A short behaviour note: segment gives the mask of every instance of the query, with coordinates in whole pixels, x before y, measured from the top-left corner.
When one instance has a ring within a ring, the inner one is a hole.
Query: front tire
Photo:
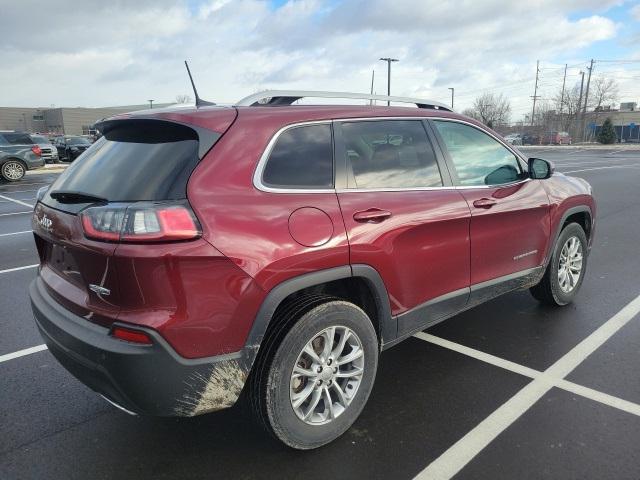
[[[20,161],[16,160],[9,160],[3,164],[0,169],[0,175],[7,181],[11,182],[15,182],[21,180],[25,176],[26,170],[25,166]]]
[[[582,284],[587,266],[587,254],[588,242],[583,228],[577,223],[571,223],[563,229],[556,243],[552,257],[540,283],[530,289],[531,295],[542,303],[554,306],[564,306],[573,301]]]
[[[334,440],[347,431],[360,414],[366,403],[373,386],[377,368],[378,354],[378,340],[372,324],[365,312],[354,304],[329,297],[314,302],[314,306],[303,313],[297,311],[291,319],[294,323],[274,349],[267,345],[267,350],[272,352],[271,358],[263,358],[257,368],[258,377],[253,387],[254,402],[263,423],[274,436],[290,447],[302,450],[317,448]]]

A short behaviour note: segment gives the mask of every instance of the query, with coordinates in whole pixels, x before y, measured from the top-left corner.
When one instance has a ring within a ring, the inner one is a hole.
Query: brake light
[[[40,156],[42,155],[42,151],[41,148],[37,145],[35,145],[30,148],[35,155]]]
[[[145,202],[140,203],[112,205],[88,208],[82,212],[81,219],[84,231],[86,237],[97,240],[117,242],[121,241],[138,243],[188,240],[200,237],[201,231],[195,216],[187,204],[157,204]]]
[[[114,326],[111,331],[111,335],[115,338],[125,341],[135,343],[146,345],[151,345],[152,341],[148,334],[142,331],[126,328],[118,326]]]

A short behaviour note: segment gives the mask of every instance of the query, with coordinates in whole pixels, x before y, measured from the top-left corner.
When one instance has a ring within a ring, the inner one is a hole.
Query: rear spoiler
[[[121,118],[117,119],[104,119],[96,123],[95,127],[109,140],[114,140],[126,142],[149,143],[162,143],[173,140],[174,141],[190,139],[199,141],[198,155],[201,160],[221,136],[220,133],[190,124],[163,119],[153,118]]]

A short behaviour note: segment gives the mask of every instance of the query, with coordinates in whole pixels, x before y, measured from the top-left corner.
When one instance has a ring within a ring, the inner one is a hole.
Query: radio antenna
[[[198,94],[193,78],[188,65],[187,61],[185,60],[184,62],[185,64],[193,90],[195,97],[195,104],[197,106],[195,107],[217,105],[213,102],[211,102],[201,99]]]

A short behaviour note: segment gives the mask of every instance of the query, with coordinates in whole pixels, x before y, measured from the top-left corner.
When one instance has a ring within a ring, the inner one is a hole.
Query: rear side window
[[[350,122],[341,124],[346,149],[348,181],[349,188],[365,189],[370,188],[407,188],[438,187],[443,185],[441,176],[434,151],[421,121],[387,120],[381,121]]]
[[[295,127],[286,130],[279,136],[270,154],[262,174],[262,183],[268,187],[310,189],[333,188],[333,153],[331,128],[329,124],[318,124]]]
[[[34,143],[28,134],[18,133],[3,133],[2,135],[5,141],[4,144],[17,145],[30,145],[34,144]]]
[[[73,191],[87,193],[105,198],[112,202],[129,201],[152,201],[186,199],[187,183],[190,175],[199,161],[198,152],[199,143],[197,133],[192,129],[185,126],[168,122],[138,120],[129,122],[124,121],[121,126],[113,127],[76,160],[68,168],[53,185],[50,191]]]

